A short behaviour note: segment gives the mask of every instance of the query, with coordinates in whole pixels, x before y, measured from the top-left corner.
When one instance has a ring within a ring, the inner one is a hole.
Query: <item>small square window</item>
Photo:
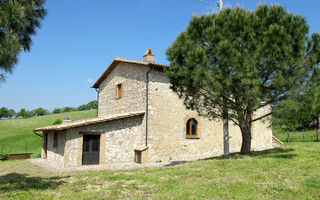
[[[122,84],[117,84],[116,87],[116,99],[121,99],[123,94],[123,84],[121,83]]]

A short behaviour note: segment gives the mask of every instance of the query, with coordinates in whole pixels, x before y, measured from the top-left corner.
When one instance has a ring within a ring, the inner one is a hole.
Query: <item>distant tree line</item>
[[[10,109],[5,107],[0,108],[0,119],[17,118],[25,118],[35,116],[41,116],[50,114],[67,113],[65,112],[80,111],[97,109],[97,101],[95,100],[93,101],[91,101],[87,104],[80,105],[80,106],[76,108],[74,107],[70,107],[56,108],[51,112],[47,109],[42,108],[38,108],[31,110],[27,110],[24,108],[20,109],[19,113],[18,111],[17,113],[14,109]]]

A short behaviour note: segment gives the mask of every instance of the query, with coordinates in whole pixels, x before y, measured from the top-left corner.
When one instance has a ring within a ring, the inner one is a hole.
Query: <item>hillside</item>
[[[81,119],[95,117],[96,115],[96,110],[90,110],[88,111],[78,111],[65,113],[45,115],[45,116],[34,117],[21,119],[16,119],[0,120],[0,153],[16,153],[26,152],[26,148],[29,153],[34,153],[32,157],[40,157],[41,141],[41,137],[34,134],[32,130],[35,128],[45,126],[52,125],[56,119],[62,119],[66,115],[70,115],[72,120],[76,120]]]

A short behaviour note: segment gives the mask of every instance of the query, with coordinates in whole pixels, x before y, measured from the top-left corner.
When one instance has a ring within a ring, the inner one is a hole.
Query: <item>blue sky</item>
[[[57,107],[71,106],[75,107],[95,99],[97,95],[95,90],[90,87],[112,60],[114,56],[119,56],[134,59],[141,60],[146,48],[152,48],[158,63],[168,64],[165,54],[167,48],[181,31],[185,29],[193,14],[211,13],[213,10],[218,11],[216,7],[201,3],[195,0],[99,0],[66,0],[48,0],[45,6],[48,11],[48,15],[42,22],[42,26],[33,37],[33,44],[30,52],[21,54],[13,74],[8,76],[7,82],[0,84],[0,107],[4,106],[18,110],[22,108],[32,109],[42,107],[51,110]],[[310,27],[310,32],[319,32],[320,28],[320,0],[265,0],[266,3],[278,3],[284,6],[292,13],[305,16]],[[225,0],[225,6],[230,5],[235,6],[237,2],[246,9],[255,9],[260,0]],[[215,3],[217,0],[206,0]]]

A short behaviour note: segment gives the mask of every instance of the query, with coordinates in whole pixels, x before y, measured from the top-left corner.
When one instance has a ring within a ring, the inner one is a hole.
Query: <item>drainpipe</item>
[[[98,110],[99,100],[99,90],[100,89],[96,88],[95,89],[97,93],[97,116],[98,118],[98,114],[99,108]]]
[[[43,136],[39,134],[35,131],[33,131],[34,133],[35,134],[40,137],[44,137]]]
[[[148,138],[148,104],[149,106],[148,102],[149,100],[148,96],[149,92],[148,93],[149,85],[149,74],[152,69],[151,66],[150,67],[146,73],[146,109],[145,114],[146,112],[145,116],[146,114],[146,135],[145,146],[149,145],[148,144],[148,140],[147,142]]]

